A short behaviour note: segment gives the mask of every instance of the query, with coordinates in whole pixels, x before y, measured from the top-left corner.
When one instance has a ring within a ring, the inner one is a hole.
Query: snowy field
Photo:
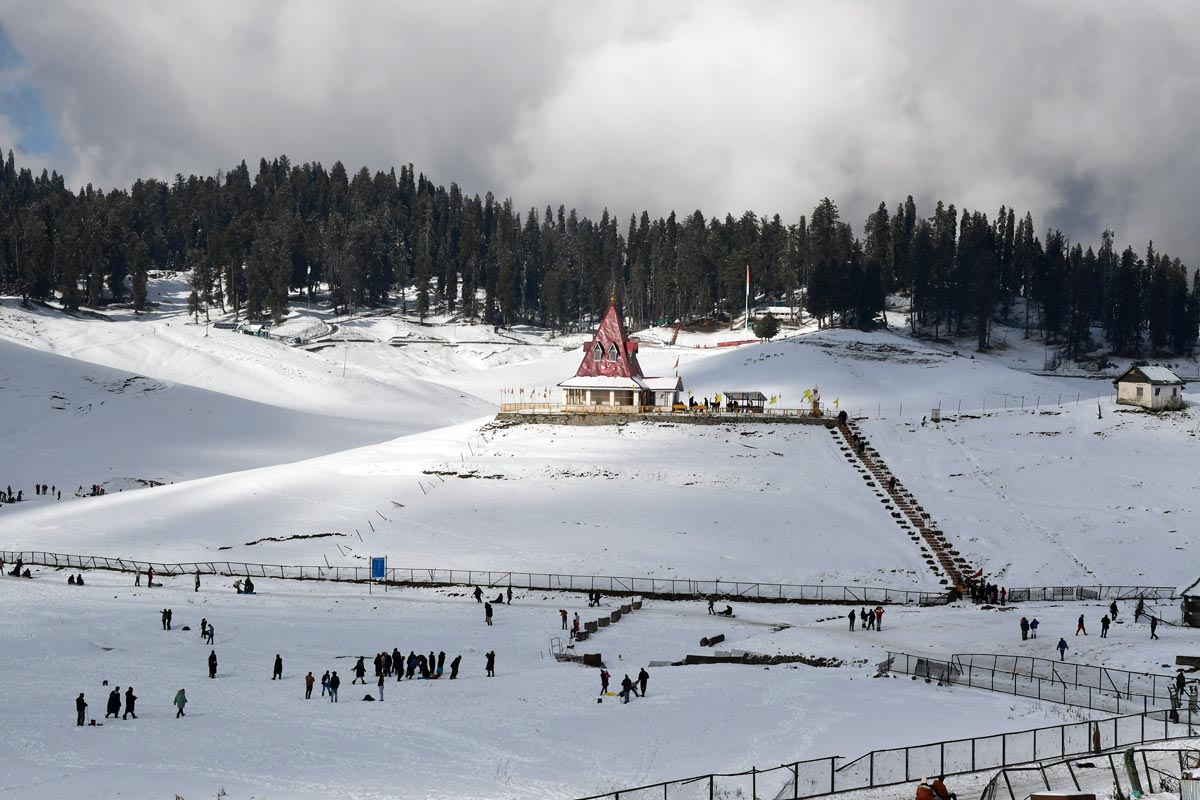
[[[0,299],[0,485],[24,490],[24,502],[0,506],[0,547],[157,560],[362,565],[368,555],[387,555],[391,566],[938,588],[923,559],[821,426],[652,424],[586,427],[496,424],[500,397],[549,391],[576,370],[587,338],[382,312],[343,317],[302,305],[279,332],[304,343],[258,338],[195,323],[183,312],[186,284],[167,278],[152,285],[157,312],[60,313]],[[882,633],[848,633],[844,607],[739,605],[737,620],[713,620],[700,603],[654,602],[586,643],[619,679],[646,664],[702,652],[698,639],[721,631],[736,650],[842,659],[841,668],[697,666],[653,669],[649,697],[627,706],[597,701],[597,672],[548,658],[561,607],[590,618],[583,597],[523,592],[490,629],[464,590],[410,590],[366,596],[362,587],[263,581],[258,598],[238,598],[228,586],[134,588],[127,577],[89,573],[87,587],[66,586],[66,573],[36,568],[36,581],[0,580],[0,657],[11,701],[0,745],[0,797],[213,797],[223,787],[231,797],[570,797],[693,775],[1044,725],[1081,718],[1079,711],[980,692],[870,677],[888,649],[934,654],[997,652],[1047,656],[1081,611],[1097,626],[1101,607],[1074,603],[1005,610],[889,608]],[[1189,553],[1200,508],[1195,454],[1200,423],[1195,411],[1155,416],[1116,408],[1108,382],[1037,375],[1042,346],[1010,335],[1005,348],[985,357],[887,332],[817,331],[808,325],[770,343],[718,348],[743,331],[681,332],[674,346],[667,327],[641,332],[639,358],[648,376],[678,373],[697,398],[731,390],[758,390],[796,408],[809,388],[856,416],[881,455],[968,558],[1004,585],[1117,584],[1186,585],[1197,577]],[[384,704],[359,702],[364,690],[348,686],[352,657],[388,647],[464,655],[462,681],[389,683]],[[1067,636],[1074,661],[1169,673],[1175,655],[1195,649],[1189,632],[1166,627],[1159,642],[1122,617],[1108,639]],[[136,687],[140,720],[75,730],[72,700],[81,690],[102,717],[105,681]],[[341,704],[303,700],[302,675],[336,668],[345,677]],[[220,676],[208,682],[196,624],[203,615],[216,624]],[[1038,642],[1020,642],[1016,620],[1028,612],[1043,622]],[[192,632],[161,632],[157,612],[168,605]],[[169,701],[182,685],[191,699],[187,720],[174,720]],[[61,502],[33,496],[37,481],[64,489]],[[268,680],[275,652],[284,657],[285,683]],[[483,653],[497,651],[497,678],[483,677]],[[103,484],[105,497],[76,499],[74,489]],[[921,425],[936,406],[949,420]]]
[[[255,597],[238,596],[224,582],[208,582],[195,594],[187,577],[153,590],[133,587],[128,576],[89,572],[86,587],[67,586],[66,573],[36,568],[36,580],[0,579],[0,649],[11,715],[20,714],[21,738],[0,740],[0,797],[121,797],[136,773],[141,797],[213,797],[221,787],[235,798],[403,797],[430,798],[567,797],[695,774],[832,755],[855,757],[876,748],[1085,719],[1085,712],[970,689],[940,688],[904,678],[873,679],[874,666],[890,649],[936,653],[997,651],[1049,656],[1056,637],[1070,631],[1077,611],[1098,618],[1099,606],[1032,604],[1017,610],[891,608],[883,632],[847,632],[843,607],[738,604],[736,620],[711,618],[702,603],[650,602],[579,647],[602,655],[616,682],[651,662],[704,652],[697,640],[721,632],[736,650],[842,658],[842,667],[712,665],[652,668],[648,696],[623,706],[612,696],[597,704],[599,671],[550,659],[546,649],[560,631],[558,608],[593,619],[583,596],[517,592],[512,606],[496,606],[496,624],[487,628],[480,606],[463,590],[406,590],[368,595],[365,588],[263,580]],[[1178,629],[1164,629],[1161,642],[1148,643],[1146,625],[1119,624],[1107,640],[1069,637],[1074,659],[1156,669],[1184,642]],[[377,695],[369,657],[386,647],[464,656],[460,680],[387,682],[383,703],[360,702],[365,694]],[[344,677],[338,705],[303,698],[303,675],[332,669]],[[137,721],[103,720],[107,690],[132,684],[138,699]],[[201,616],[214,624],[219,677],[206,678],[207,648],[197,634]],[[73,699],[82,690],[102,727],[75,729]],[[1037,642],[1019,642],[1017,613],[1039,615],[1043,634]],[[356,656],[367,655],[369,687],[349,685]],[[176,720],[170,703],[179,687],[188,692],[187,717]],[[497,651],[497,677],[484,677],[484,652]],[[284,659],[284,681],[269,680],[275,653]],[[174,631],[162,631],[158,612],[172,607]]]

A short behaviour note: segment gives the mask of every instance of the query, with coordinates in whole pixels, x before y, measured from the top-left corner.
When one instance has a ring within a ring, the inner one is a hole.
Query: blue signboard
[[[386,576],[386,557],[371,557],[371,579],[383,580]]]

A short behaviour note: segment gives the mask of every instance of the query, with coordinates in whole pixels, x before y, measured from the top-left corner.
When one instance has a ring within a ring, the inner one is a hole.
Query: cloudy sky
[[[924,214],[940,199],[993,214],[1002,203],[1033,212],[1040,228],[1060,226],[1073,238],[1094,241],[1105,224],[1141,250],[1152,237],[1158,247],[1200,267],[1200,233],[1193,210],[1200,183],[1200,2],[976,2],[580,2],[541,0],[388,3],[237,0],[226,2],[0,0],[0,146],[19,149],[22,163],[59,169],[72,185],[127,186],[135,177],[205,174],[265,155],[383,169],[410,162],[439,182],[513,198],[519,208],[562,203],[593,215],[606,206],[624,219],[632,210],[780,213],[791,222],[828,194],[856,227],[881,199],[891,207],[911,192]]]

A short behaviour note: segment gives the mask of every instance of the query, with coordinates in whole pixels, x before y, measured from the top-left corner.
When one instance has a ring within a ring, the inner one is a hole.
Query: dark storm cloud
[[[1159,248],[1200,264],[1200,238],[1191,217],[1200,175],[1200,4],[877,2],[853,3],[501,3],[133,2],[109,3],[0,0],[0,17],[57,129],[57,162],[73,184],[126,185],[139,176],[208,173],[266,155],[384,169],[410,161],[437,181],[513,197],[519,208],[563,203],[593,214],[606,206],[624,219],[630,211],[781,212],[790,222],[828,194],[856,226],[882,198],[891,207],[912,192],[924,214],[940,199],[993,214],[1002,203],[1033,212],[1040,228],[1060,225],[1074,240],[1095,241],[1103,224],[1116,228],[1119,242],[1155,240]]]

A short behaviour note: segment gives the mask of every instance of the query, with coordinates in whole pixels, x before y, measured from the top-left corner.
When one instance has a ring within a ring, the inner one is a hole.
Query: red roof
[[[637,360],[637,343],[630,341],[625,330],[615,303],[607,310],[591,342],[585,345],[583,358],[575,377],[611,377],[640,378],[644,376]]]

